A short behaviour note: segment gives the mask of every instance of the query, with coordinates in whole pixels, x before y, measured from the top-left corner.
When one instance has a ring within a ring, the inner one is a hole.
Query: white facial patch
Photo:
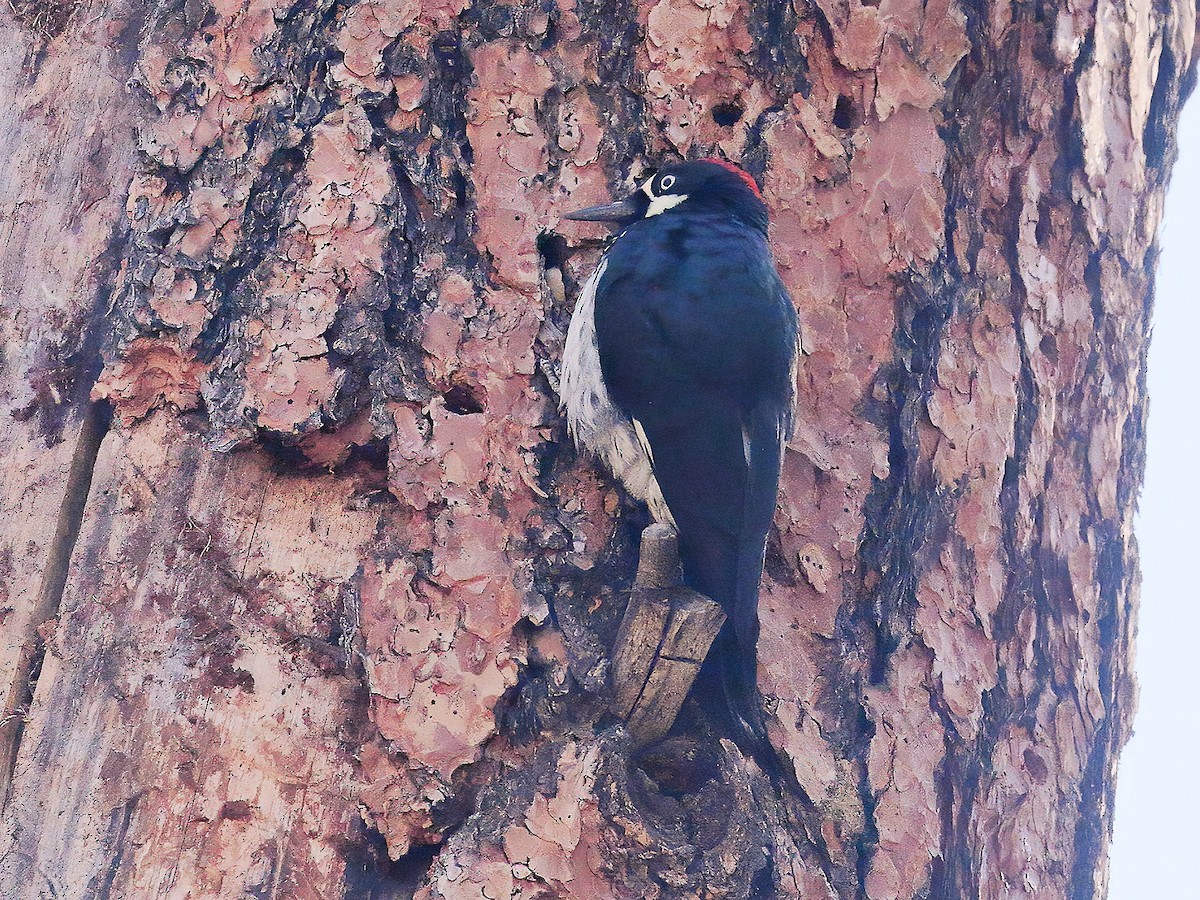
[[[644,217],[655,216],[682,203],[689,197],[685,194],[676,194],[656,195],[653,189],[653,179],[649,179],[643,185],[641,189],[651,200]]]

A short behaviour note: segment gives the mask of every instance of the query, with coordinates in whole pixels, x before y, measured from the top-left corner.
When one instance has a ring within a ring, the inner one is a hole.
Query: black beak
[[[581,221],[623,223],[630,222],[640,217],[642,213],[639,205],[633,198],[627,198],[620,201],[590,207],[565,214],[563,218]]]

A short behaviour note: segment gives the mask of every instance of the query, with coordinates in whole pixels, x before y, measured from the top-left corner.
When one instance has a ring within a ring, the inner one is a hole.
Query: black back
[[[737,170],[713,163],[690,163],[658,173],[656,180],[675,173],[669,193],[686,193],[689,198],[677,207],[633,223],[623,230],[606,254],[607,267],[596,293],[595,324],[602,370],[612,399],[643,427],[652,451],[655,475],[678,527],[685,582],[723,605],[730,620],[715,654],[723,691],[730,704],[756,705],[757,600],[766,538],[774,514],[783,443],[790,428],[797,326],[794,308],[775,269],[766,240],[766,210],[756,192]],[[701,168],[700,175],[685,179],[684,166]]]

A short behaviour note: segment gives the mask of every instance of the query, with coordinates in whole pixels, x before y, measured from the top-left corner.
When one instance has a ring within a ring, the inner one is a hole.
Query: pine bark
[[[4,897],[503,897],[1104,898],[1117,756],[1131,729],[1138,573],[1132,518],[1143,465],[1146,360],[1156,242],[1180,105],[1192,85],[1196,10],[1187,0],[1005,3],[998,0],[391,0],[164,0],[20,0],[0,9],[0,418],[0,894]],[[560,220],[564,211],[604,200],[661,160],[721,153],[758,177],[773,214],[772,244],[800,314],[807,351],[763,590],[760,681],[790,777],[769,779],[686,703],[668,740],[641,749],[612,712],[611,658],[648,516],[570,445],[556,404],[557,364],[572,304],[602,245],[597,227]]]

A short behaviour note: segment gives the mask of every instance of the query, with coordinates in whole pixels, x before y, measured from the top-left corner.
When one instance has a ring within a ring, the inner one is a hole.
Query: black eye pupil
[[[667,175],[660,182],[661,189],[666,190],[670,189],[675,182],[674,176]]]

